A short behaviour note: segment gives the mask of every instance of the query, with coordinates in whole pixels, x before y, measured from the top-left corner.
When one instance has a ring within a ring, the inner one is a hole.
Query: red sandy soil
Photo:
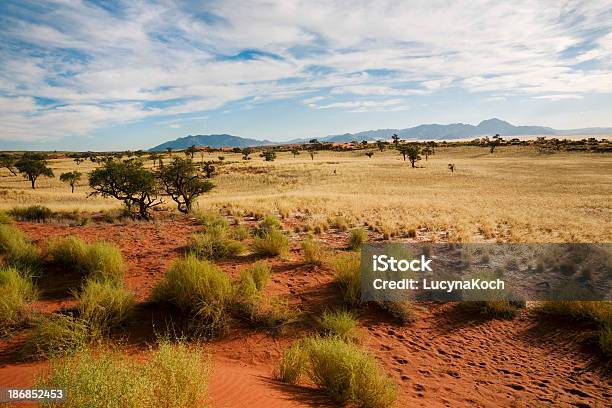
[[[487,407],[506,406],[510,407],[559,406],[600,407],[609,406],[612,398],[612,381],[605,361],[598,353],[591,329],[543,321],[527,309],[515,320],[480,320],[450,304],[421,303],[418,310],[419,320],[413,324],[401,326],[373,307],[359,311],[363,345],[373,353],[398,384],[399,396],[397,406],[451,407],[472,406]],[[234,321],[222,338],[207,343],[213,358],[213,372],[210,382],[210,398],[212,407],[278,407],[333,406],[327,398],[311,387],[286,385],[274,380],[273,371],[284,349],[314,327],[314,319],[324,310],[341,306],[331,271],[325,267],[316,268],[304,266],[300,259],[298,235],[294,234],[293,249],[286,259],[270,259],[273,271],[272,282],[266,290],[272,294],[284,296],[304,312],[304,322],[280,335],[251,328]],[[119,246],[129,266],[126,282],[139,302],[134,321],[122,335],[135,353],[144,352],[147,343],[155,340],[153,325],[164,326],[164,314],[146,302],[152,288],[163,276],[170,263],[180,255],[189,235],[200,228],[191,218],[181,218],[147,223],[133,222],[111,224],[95,222],[86,226],[69,226],[51,223],[18,223],[19,227],[41,246],[51,237],[75,235],[89,242],[100,240],[110,241]],[[0,386],[30,386],[47,363],[26,361],[18,354],[25,333],[18,333],[11,339],[0,340]],[[73,305],[66,287],[68,278],[49,285],[35,308],[45,313]],[[251,256],[217,262],[225,271],[235,277],[241,269],[254,260]],[[329,248],[340,249],[346,241],[346,233],[331,230],[320,237]]]

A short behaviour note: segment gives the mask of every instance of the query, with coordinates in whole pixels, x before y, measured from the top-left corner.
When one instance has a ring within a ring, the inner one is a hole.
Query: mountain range
[[[445,125],[437,124],[426,124],[404,129],[382,129],[320,137],[316,138],[321,142],[331,142],[342,143],[354,141],[370,141],[390,139],[392,134],[397,134],[401,139],[412,140],[449,140],[498,134],[504,137],[524,135],[554,136],[612,134],[612,128],[588,128],[564,130],[559,130],[548,127],[538,126],[515,126],[505,121],[495,118],[481,121],[477,126],[459,123]],[[206,146],[215,148],[228,147],[249,147],[279,144],[297,144],[306,143],[315,138],[302,139],[295,139],[284,142],[276,142],[246,138],[225,134],[215,134],[211,135],[191,135],[163,143],[150,149],[150,151],[163,151],[169,148],[176,150],[185,149],[191,146]]]

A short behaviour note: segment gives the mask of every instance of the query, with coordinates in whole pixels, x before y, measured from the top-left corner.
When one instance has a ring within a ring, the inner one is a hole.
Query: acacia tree
[[[379,140],[377,140],[376,143],[378,148],[380,152],[383,152],[385,147],[385,143],[383,141]]]
[[[248,147],[241,149],[242,156],[243,155],[242,159],[245,160],[250,160],[249,156],[252,152],[252,149]]]
[[[71,192],[74,193],[74,188],[77,182],[80,181],[81,177],[81,173],[77,171],[71,171],[73,172],[68,172],[60,174],[60,181],[61,181],[68,184],[71,188]]]
[[[193,203],[197,198],[200,195],[211,190],[215,186],[212,182],[202,179],[197,173],[196,167],[192,160],[188,159],[175,158],[172,162],[159,170],[157,174],[164,192],[170,196],[177,204],[178,210],[183,213],[187,213],[191,211]]]
[[[393,143],[397,149],[399,143],[399,139],[400,139],[398,135],[397,134],[393,134],[392,137]]]
[[[488,144],[490,149],[490,153],[492,154],[497,146],[498,146],[503,140],[499,134],[497,134],[490,140],[488,140]]]
[[[159,188],[155,174],[151,171],[145,168],[140,160],[132,160],[123,162],[115,161],[111,161],[106,163],[101,167],[92,171],[89,178],[89,185],[94,191],[90,195],[100,195],[104,197],[113,197],[123,202],[127,209],[134,217],[138,217],[144,219],[150,219],[149,210],[163,202],[158,196]]]
[[[206,178],[212,178],[216,170],[214,164],[213,166],[213,162],[207,161],[209,162],[204,163],[202,167],[203,172],[204,171]]]
[[[276,152],[275,152],[272,150],[267,150],[260,154],[260,157],[263,157],[265,161],[274,161],[276,158]]]
[[[375,154],[371,151],[368,152],[366,152],[365,155],[370,158]]]
[[[184,150],[185,155],[189,157],[193,160],[194,157],[196,152],[197,152],[197,149],[195,145],[193,145]]]
[[[433,154],[433,150],[428,144],[422,151],[425,156],[426,161],[428,160],[428,156],[432,154]]]
[[[296,147],[294,147],[291,151],[292,155],[293,153],[294,158],[298,156],[300,153],[299,149]]]
[[[11,173],[15,176],[17,175],[16,168],[15,170],[16,159],[13,157],[7,154],[4,153],[0,155],[0,168],[5,168]]]
[[[36,180],[41,176],[52,178],[54,175],[51,169],[47,165],[46,156],[38,153],[26,152],[15,164],[15,168],[26,178],[31,182],[32,189],[35,189]]]
[[[421,160],[420,151],[420,150],[419,146],[413,145],[408,145],[406,149],[406,154],[411,164],[412,169],[413,168],[417,167],[415,165],[416,161]]]

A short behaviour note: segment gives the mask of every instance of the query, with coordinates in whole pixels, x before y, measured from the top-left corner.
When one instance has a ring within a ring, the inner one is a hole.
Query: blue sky
[[[335,0],[319,1],[121,1],[105,0],[9,1],[0,1],[0,149],[71,149],[90,150],[146,148],[188,134],[226,133],[276,141],[382,128],[405,128],[424,123],[475,123],[497,116],[518,125],[543,125],[561,129],[612,125],[612,4],[609,0],[569,1],[366,1]]]

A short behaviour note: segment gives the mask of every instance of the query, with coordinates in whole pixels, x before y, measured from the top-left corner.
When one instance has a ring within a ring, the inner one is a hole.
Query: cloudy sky
[[[164,1],[62,0],[50,1],[4,0],[0,2],[0,148],[81,149],[87,150],[148,148],[163,141],[190,134],[227,133],[248,137],[282,140],[382,128],[403,128],[425,123],[475,123],[496,116],[514,123],[569,128],[612,125],[612,0],[567,1],[360,1],[338,0],[310,1]]]

